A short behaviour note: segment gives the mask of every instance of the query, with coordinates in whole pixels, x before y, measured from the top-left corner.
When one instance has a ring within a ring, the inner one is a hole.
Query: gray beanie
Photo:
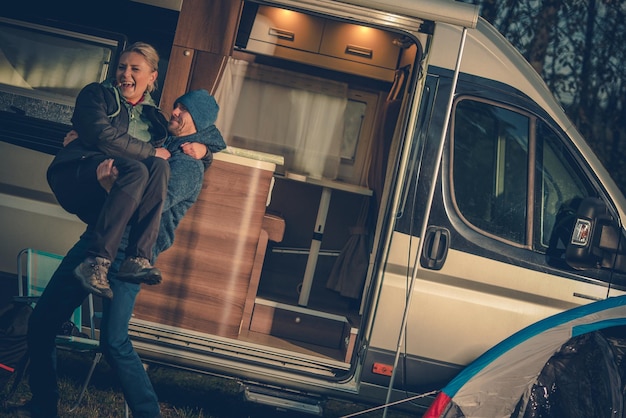
[[[202,89],[190,91],[175,100],[174,107],[178,103],[180,103],[186,107],[190,114],[196,126],[197,131],[205,130],[215,123],[219,111],[219,107],[214,97],[206,90]]]

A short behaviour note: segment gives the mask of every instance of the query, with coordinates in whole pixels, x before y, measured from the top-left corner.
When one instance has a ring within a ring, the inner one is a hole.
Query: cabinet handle
[[[294,41],[295,37],[295,36],[294,32],[289,31],[277,28],[270,27],[268,32],[270,36],[275,36],[281,39],[290,41]]]
[[[371,59],[373,56],[373,50],[369,48],[352,45],[348,44],[346,47],[345,52],[346,54],[350,54]]]

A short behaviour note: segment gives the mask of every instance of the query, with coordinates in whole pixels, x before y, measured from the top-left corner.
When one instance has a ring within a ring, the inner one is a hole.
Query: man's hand
[[[97,173],[97,178],[101,186],[109,193],[119,174],[118,169],[113,165],[114,159],[107,159],[98,165],[96,175]]]
[[[78,133],[74,130],[70,130],[65,136],[63,141],[63,145],[64,147],[68,145],[71,142],[78,138]]]
[[[170,158],[171,157],[171,153],[165,148],[161,147],[155,149],[156,151],[155,156],[166,160]]]
[[[182,151],[186,154],[195,159],[201,159],[207,154],[208,150],[208,146],[200,143],[194,142],[186,142],[181,145]]]

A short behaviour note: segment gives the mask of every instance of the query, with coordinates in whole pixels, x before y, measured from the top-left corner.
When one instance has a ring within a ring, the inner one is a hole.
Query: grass
[[[154,365],[148,369],[151,380],[159,397],[163,418],[311,418],[312,415],[295,413],[291,411],[280,411],[267,406],[245,402],[238,383],[232,380],[162,366]],[[91,358],[75,353],[59,352],[59,386],[61,397],[59,412],[61,417],[102,418],[100,417],[124,417],[124,399],[115,379],[115,375],[104,360],[100,362],[93,376],[89,387],[79,407],[73,411],[69,411],[78,398],[81,385],[90,365]],[[324,417],[337,418],[354,413],[367,410],[370,406],[330,400],[324,404]],[[27,382],[22,381],[11,401],[20,403],[30,400],[30,393]],[[389,410],[387,418],[406,418],[415,416]],[[382,410],[359,415],[359,417],[370,418],[382,417]],[[0,410],[0,417],[10,418],[15,415]],[[2,401],[6,396],[6,388],[2,395]]]

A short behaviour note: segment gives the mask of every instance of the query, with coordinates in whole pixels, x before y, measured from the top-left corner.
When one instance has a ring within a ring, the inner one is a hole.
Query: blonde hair
[[[133,52],[142,55],[146,61],[151,67],[153,71],[158,71],[158,66],[160,57],[158,53],[155,48],[148,44],[143,42],[135,42],[124,49],[120,55],[120,57],[125,54]],[[150,93],[154,91],[157,87],[157,83],[156,79],[152,85],[148,85],[147,89]]]

